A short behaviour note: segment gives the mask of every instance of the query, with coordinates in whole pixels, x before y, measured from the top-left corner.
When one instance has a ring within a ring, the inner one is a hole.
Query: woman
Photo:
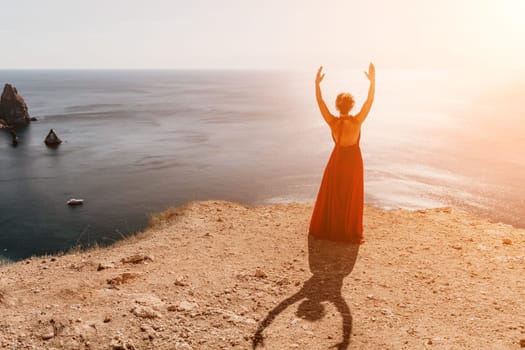
[[[360,111],[354,115],[349,114],[354,105],[354,99],[350,93],[342,93],[337,96],[336,107],[340,114],[338,118],[331,114],[322,98],[320,84],[324,77],[322,73],[322,65],[318,70],[315,83],[316,87],[316,97],[322,116],[330,128],[335,145],[325,170],[311,219],[309,233],[313,238],[335,241],[342,241],[359,244],[364,243],[362,222],[364,193],[363,182],[363,162],[359,145],[361,126],[369,112],[375,95],[375,66],[370,62],[369,71],[365,73],[370,82],[370,86],[367,99]]]

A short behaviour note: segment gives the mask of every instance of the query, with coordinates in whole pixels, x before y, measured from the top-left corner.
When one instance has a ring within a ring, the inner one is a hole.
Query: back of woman
[[[363,168],[363,161],[359,145],[362,124],[368,115],[374,98],[375,90],[375,67],[370,63],[369,71],[366,75],[370,81],[370,87],[367,100],[359,112],[355,115],[349,114],[354,105],[354,100],[352,95],[348,93],[340,93],[336,100],[336,107],[340,113],[338,118],[330,113],[322,98],[320,84],[324,77],[321,66],[317,72],[316,83],[316,98],[323,117],[330,128],[335,145],[325,169],[312,216],[309,229],[309,235],[316,239],[347,242],[358,244],[364,243],[363,228],[364,187]]]

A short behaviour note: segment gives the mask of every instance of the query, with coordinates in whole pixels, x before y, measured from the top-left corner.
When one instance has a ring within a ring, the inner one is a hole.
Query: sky
[[[277,0],[92,0],[88,1],[54,0],[0,0],[0,69],[49,68],[101,68],[248,69],[310,69],[321,64],[335,68],[365,67],[371,60],[381,67],[409,69],[444,68],[514,72],[525,70],[525,0],[370,0],[364,1],[336,0],[315,1]]]

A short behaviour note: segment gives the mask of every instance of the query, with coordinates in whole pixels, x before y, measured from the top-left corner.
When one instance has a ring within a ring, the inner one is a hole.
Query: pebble
[[[198,304],[197,303],[189,302],[185,300],[184,300],[180,302],[178,306],[177,311],[190,311],[196,308],[198,308]]]
[[[128,342],[125,342],[117,337],[117,338],[112,340],[110,344],[110,349],[115,350],[132,350],[136,349],[134,345]]]
[[[142,332],[153,331],[153,330],[150,326],[145,324],[141,324],[140,327],[140,329]]]
[[[48,332],[50,333],[46,333],[42,335],[42,339],[44,340],[48,340],[54,337],[54,333],[52,332]]]
[[[191,346],[188,343],[184,342],[177,342],[175,345],[175,349],[178,350],[193,350]]]
[[[139,274],[135,273],[129,273],[125,272],[111,279],[109,279],[108,278],[107,283],[113,286],[118,285],[125,283],[129,280],[133,279],[139,276]]]
[[[184,277],[177,277],[174,283],[174,285],[179,286],[188,286],[189,284]]]
[[[267,275],[264,271],[260,269],[256,269],[255,273],[255,277],[260,278],[266,278],[267,276]]]
[[[276,285],[282,286],[290,284],[290,280],[286,277],[285,277],[283,278],[282,278],[276,282],[278,284]]]
[[[147,306],[136,306],[131,309],[131,311],[135,316],[143,318],[151,318],[149,319],[156,318],[161,318],[162,316],[160,313]]]
[[[122,258],[120,261],[125,264],[128,263],[136,264],[140,263],[144,263],[149,260],[149,261],[153,261],[153,259],[152,257],[147,255],[136,254],[126,258]]]
[[[97,266],[97,271],[99,271],[107,269],[114,268],[114,264],[110,263],[99,263],[98,268]]]

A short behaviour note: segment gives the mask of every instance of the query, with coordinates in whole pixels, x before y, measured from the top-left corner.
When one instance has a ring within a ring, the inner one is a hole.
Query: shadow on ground
[[[342,316],[342,341],[335,345],[328,345],[327,347],[343,350],[348,348],[352,330],[352,317],[350,309],[341,294],[343,279],[351,273],[356,261],[360,245],[321,240],[317,240],[310,236],[308,240],[309,266],[313,275],[306,281],[298,292],[284,300],[271,310],[261,323],[254,335],[252,345],[253,349],[264,345],[263,331],[269,327],[273,320],[288,307],[302,300],[295,314],[299,317],[311,321],[321,320],[325,316],[325,312],[322,302],[332,302]]]

